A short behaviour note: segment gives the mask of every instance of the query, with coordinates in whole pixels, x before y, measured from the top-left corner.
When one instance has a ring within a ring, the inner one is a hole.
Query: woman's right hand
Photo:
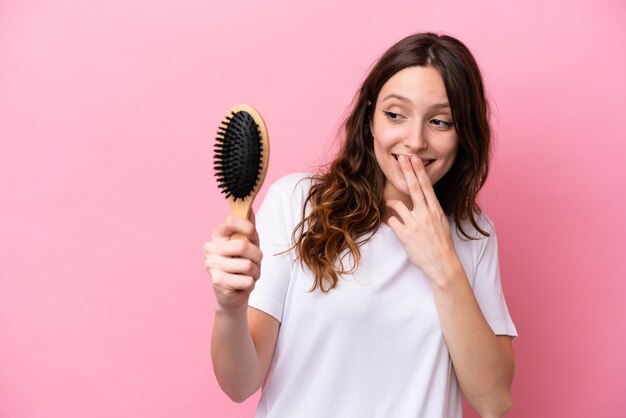
[[[213,232],[211,241],[204,244],[203,248],[205,259],[205,267],[210,274],[217,302],[217,309],[234,312],[243,309],[247,309],[249,294],[254,288],[256,282],[259,278],[262,253],[259,247],[259,239],[254,223],[254,214],[251,210],[251,221],[230,215]],[[248,241],[230,238],[235,232],[247,237]]]

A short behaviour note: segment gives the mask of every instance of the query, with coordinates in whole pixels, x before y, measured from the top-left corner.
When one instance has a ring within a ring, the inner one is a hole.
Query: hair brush
[[[249,105],[241,104],[231,108],[219,126],[214,151],[214,167],[219,187],[229,202],[233,215],[248,219],[251,206],[265,178],[269,160],[269,140],[266,125],[259,112]],[[231,238],[238,239],[246,239],[246,237],[235,233]]]

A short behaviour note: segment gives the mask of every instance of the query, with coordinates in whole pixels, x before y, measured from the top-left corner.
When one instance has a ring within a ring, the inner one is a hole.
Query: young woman
[[[424,32],[404,38],[383,54],[363,83],[343,128],[343,147],[328,168],[316,175],[294,174],[283,177],[270,187],[255,221],[229,217],[214,231],[212,241],[203,246],[217,301],[212,340],[212,357],[216,377],[223,391],[239,403],[263,387],[256,417],[462,417],[462,392],[482,417],[502,417],[510,408],[514,361],[511,340],[518,335],[507,309],[500,281],[496,235],[492,224],[475,200],[487,177],[491,147],[487,104],[480,71],[469,50],[457,39]],[[249,236],[249,242],[228,239],[235,232]]]

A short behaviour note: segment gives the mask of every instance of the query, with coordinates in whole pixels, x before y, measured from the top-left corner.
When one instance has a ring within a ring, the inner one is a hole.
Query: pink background
[[[493,107],[497,146],[490,180],[481,195],[481,203],[497,224],[505,293],[520,336],[513,344],[517,360],[512,417],[626,417],[626,317],[624,245],[626,209],[624,155],[626,148],[626,6],[620,0],[516,2],[456,1],[309,1],[305,2],[114,0],[104,2],[4,0],[0,3],[0,239],[0,417],[252,417],[259,394],[240,405],[233,403],[217,388],[208,353],[214,299],[200,248],[229,210],[212,177],[212,147],[217,126],[229,106],[243,101],[257,106],[268,122],[273,154],[266,184],[289,172],[309,170],[328,158],[336,128],[368,66],[392,43],[415,31],[432,30],[456,35],[473,50],[483,69]],[[466,404],[467,417],[476,417]]]

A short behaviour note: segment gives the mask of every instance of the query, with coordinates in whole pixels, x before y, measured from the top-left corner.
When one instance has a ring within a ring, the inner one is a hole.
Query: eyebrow
[[[445,102],[447,103],[442,103],[436,104],[431,106],[431,109],[439,110],[440,109],[446,108],[450,108],[450,107],[449,103]]]
[[[409,104],[413,104],[413,103],[409,98],[396,94],[389,94],[382,100],[385,101],[389,99],[394,98],[407,103]]]
[[[389,99],[394,98],[411,105],[413,105],[413,102],[408,98],[407,97],[396,94],[389,94],[383,98],[383,102]],[[430,106],[431,109],[436,110],[442,109],[445,108],[450,108],[450,107],[449,103],[445,102],[444,103],[440,103]]]

